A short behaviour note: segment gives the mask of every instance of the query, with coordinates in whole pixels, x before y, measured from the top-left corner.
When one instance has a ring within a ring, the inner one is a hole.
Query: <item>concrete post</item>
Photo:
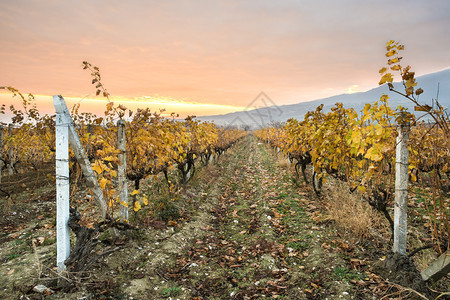
[[[66,268],[64,262],[68,257],[70,253],[70,239],[68,223],[70,211],[70,206],[69,197],[70,193],[69,182],[69,125],[66,118],[59,113],[56,115],[55,126],[56,130],[55,134],[56,146],[56,199],[57,203],[56,211],[57,251],[57,266],[58,272],[64,271]]]
[[[77,160],[80,165],[88,186],[93,193],[101,210],[102,218],[105,218],[106,214],[107,206],[106,201],[104,200],[102,191],[99,185],[91,165],[84,151],[79,137],[73,123],[70,113],[64,100],[62,96],[58,95],[59,96],[53,96],[53,101],[57,114],[60,114],[65,120],[68,124],[69,132],[69,141],[74,153]]]
[[[118,148],[120,151],[119,156],[120,164],[118,167],[118,178],[120,197],[120,215],[122,221],[128,221],[129,216],[128,215],[128,206],[121,204],[124,203],[128,203],[128,196],[126,172],[127,165],[126,148],[125,122],[125,121],[120,119],[117,124],[118,126]]]
[[[409,125],[405,124],[401,124],[398,128],[398,132],[396,152],[395,183],[395,195],[394,218],[394,244],[393,249],[394,253],[398,253],[406,256],[407,240],[407,206],[408,184],[409,149],[408,148],[407,143],[409,139]]]

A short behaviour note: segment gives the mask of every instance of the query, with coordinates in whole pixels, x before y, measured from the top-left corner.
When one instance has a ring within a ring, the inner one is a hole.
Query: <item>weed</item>
[[[359,280],[363,278],[358,272],[351,270],[346,269],[348,268],[337,266],[339,267],[334,268],[333,273],[336,279],[340,280],[344,280],[348,281],[353,280]]]
[[[26,240],[22,240],[16,239],[18,240],[13,241],[12,245],[15,246],[23,244],[25,241]]]
[[[291,241],[293,242],[289,242],[286,246],[295,250],[304,250],[308,248],[308,243],[297,241]]]
[[[176,296],[180,294],[181,290],[178,286],[174,286],[172,287],[164,288],[160,293],[162,297],[169,298],[167,297],[172,297]]]
[[[330,186],[330,196],[328,200],[327,211],[328,217],[335,222],[340,227],[349,230],[358,236],[361,236],[368,233],[369,228],[373,227],[375,221],[379,221],[379,218],[373,210],[368,204],[358,197],[357,193],[350,194],[347,187],[343,184],[337,182]]]
[[[167,221],[172,220],[176,220],[181,217],[180,216],[180,212],[178,208],[173,202],[166,198],[164,198],[158,201],[160,202],[156,204],[156,215],[159,220]]]
[[[22,254],[15,252],[13,252],[9,254],[2,260],[5,262],[9,261],[21,256]]]

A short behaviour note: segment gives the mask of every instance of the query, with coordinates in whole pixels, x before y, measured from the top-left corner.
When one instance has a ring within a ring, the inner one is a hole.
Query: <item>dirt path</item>
[[[199,201],[199,213],[178,232],[164,239],[155,248],[149,249],[142,271],[145,276],[131,281],[126,291],[128,295],[133,294],[138,298],[143,294],[152,299],[172,297],[177,299],[252,299],[285,297],[285,299],[330,298],[351,298],[355,293],[354,287],[327,265],[331,260],[333,268],[342,264],[342,276],[349,268],[338,252],[328,251],[323,244],[325,235],[327,241],[337,234],[328,229],[320,228],[308,215],[307,204],[314,207],[308,199],[309,191],[303,191],[292,182],[292,175],[278,165],[278,161],[272,151],[252,138],[248,138],[239,144],[216,165],[203,178],[210,181],[204,183],[201,195],[208,195]]]

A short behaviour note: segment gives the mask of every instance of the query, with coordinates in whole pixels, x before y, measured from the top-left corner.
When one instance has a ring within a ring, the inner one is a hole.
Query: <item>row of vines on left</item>
[[[12,87],[0,87],[0,90],[6,90],[12,93],[13,97],[17,97],[22,107],[18,109],[13,104],[9,108],[12,117],[10,123],[0,122],[0,183],[2,175],[13,175],[30,169],[36,171],[40,169],[45,164],[54,161],[55,143],[55,137],[54,116],[48,115],[41,115],[36,107],[35,99],[32,94],[24,95],[16,89]],[[0,114],[6,114],[6,108],[4,104],[0,108]]]
[[[118,209],[121,205],[137,211],[149,202],[143,193],[139,192],[142,180],[162,175],[171,189],[174,182],[169,179],[170,174],[180,174],[176,184],[182,185],[187,183],[194,173],[197,161],[206,166],[215,155],[217,157],[247,133],[235,128],[220,128],[213,123],[196,121],[193,116],[180,120],[177,115],[163,116],[163,111],[153,112],[146,108],[133,111],[109,101],[106,108],[104,117],[99,117],[91,113],[80,112],[79,106],[74,106],[70,113],[82,145],[94,172],[108,207],[107,216],[112,219],[118,218]],[[55,115],[41,115],[37,108],[34,96],[30,94],[25,96],[13,87],[0,87],[0,89],[7,90],[20,100],[22,108],[8,107],[12,116],[10,124],[0,123],[0,174],[6,176],[32,169],[37,171],[45,164],[55,163]],[[69,158],[72,195],[81,186],[84,180],[81,169],[71,148]],[[130,203],[120,195],[118,172],[120,167],[124,168],[125,177],[131,184]],[[118,143],[118,123],[124,125],[125,140],[122,151]],[[127,163],[121,163],[119,157],[125,153]],[[6,114],[6,108],[2,105],[0,113]]]

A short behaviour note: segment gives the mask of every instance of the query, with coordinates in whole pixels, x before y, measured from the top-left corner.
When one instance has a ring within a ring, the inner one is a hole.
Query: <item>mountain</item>
[[[343,103],[345,108],[354,108],[357,112],[361,111],[366,103],[372,103],[378,100],[384,93],[390,97],[388,102],[391,107],[395,108],[399,105],[409,109],[407,111],[414,111],[414,104],[409,100],[389,90],[386,84],[365,92],[349,94],[343,94],[321,99],[289,105],[284,105],[278,106],[263,92],[243,111],[220,115],[207,116],[197,117],[202,121],[212,121],[218,125],[222,125],[227,126],[231,125],[242,126],[247,126],[252,129],[263,127],[274,122],[283,122],[291,118],[303,120],[305,114],[309,111],[315,110],[320,104],[324,104],[324,112],[328,112],[337,102]],[[450,108],[450,68],[442,71],[416,77],[417,87],[421,87],[424,91],[419,98],[420,103],[432,105],[434,100],[438,96],[439,103],[445,108]],[[393,84],[396,90],[403,91],[404,89],[401,83],[398,82]]]

